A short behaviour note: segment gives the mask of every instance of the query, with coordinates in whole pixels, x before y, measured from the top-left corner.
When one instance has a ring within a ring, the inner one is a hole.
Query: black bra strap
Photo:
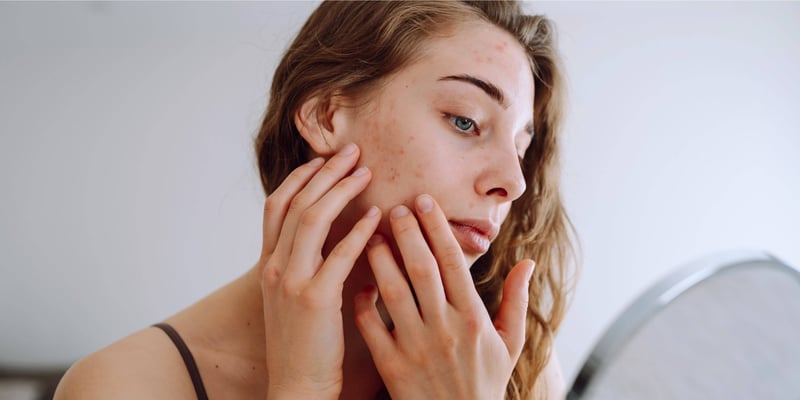
[[[153,325],[153,326],[161,329],[168,335],[177,348],[187,368],[197,395],[198,400],[208,400],[208,398],[198,369],[195,361],[188,347],[173,327],[166,323],[158,323]]]

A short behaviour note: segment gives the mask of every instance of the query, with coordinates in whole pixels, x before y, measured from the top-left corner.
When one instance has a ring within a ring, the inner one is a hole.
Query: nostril
[[[489,195],[498,195],[505,198],[506,197],[508,196],[508,193],[506,189],[500,188],[493,188],[486,194]]]

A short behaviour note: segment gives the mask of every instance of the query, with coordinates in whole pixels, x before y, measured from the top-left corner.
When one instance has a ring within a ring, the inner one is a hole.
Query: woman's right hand
[[[365,166],[347,174],[356,165],[359,155],[358,147],[351,143],[326,162],[318,158],[296,168],[266,200],[264,211],[263,244],[259,265],[262,269],[261,283],[266,331],[266,362],[268,378],[268,396],[269,400],[287,398],[337,399],[343,386],[342,366],[344,354],[343,324],[341,311],[343,285],[353,266],[380,222],[380,210],[374,206],[357,222],[349,233],[323,259],[322,250],[333,222],[351,200],[364,190],[371,178],[371,173]]]

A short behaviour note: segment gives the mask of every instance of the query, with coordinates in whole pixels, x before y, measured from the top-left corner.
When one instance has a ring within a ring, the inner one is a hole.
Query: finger
[[[504,283],[503,295],[494,324],[495,328],[506,344],[509,352],[515,359],[519,357],[525,338],[525,328],[528,306],[529,294],[528,290],[535,263],[531,260],[527,259],[521,261],[511,269]]]
[[[390,221],[393,234],[403,261],[404,266],[412,285],[418,301],[423,321],[441,318],[446,302],[445,294],[436,260],[430,248],[423,235],[417,220],[406,206],[398,206],[391,211]]]
[[[285,257],[290,254],[294,241],[298,222],[306,210],[314,204],[338,182],[346,176],[356,163],[359,152],[357,146],[349,144],[324,164],[299,193],[290,200],[289,208],[281,228],[281,233],[277,243],[275,251]]]
[[[320,291],[331,290],[327,288],[336,288],[341,296],[341,288],[358,258],[366,246],[368,240],[372,236],[380,221],[381,213],[378,207],[372,206],[362,218],[357,222],[353,228],[332,250],[314,279],[313,285],[317,286],[316,290]]]
[[[276,245],[280,234],[281,228],[291,201],[294,197],[311,179],[317,171],[324,163],[324,159],[318,157],[297,168],[291,172],[279,186],[279,187],[268,196],[265,202],[264,208],[263,223],[262,258],[265,258],[274,251]]]
[[[462,250],[451,229],[450,224],[440,207],[430,195],[422,194],[416,199],[415,204],[421,224],[428,238],[428,241],[439,266],[442,281],[447,300],[458,310],[464,310],[482,303],[477,292]]]
[[[390,247],[383,237],[379,234],[375,234],[368,242],[367,249],[367,257],[378,287],[381,298],[394,323],[396,330],[410,330],[418,328],[421,324],[420,316],[410,289],[400,269],[395,260]]]
[[[294,241],[292,248],[292,262],[287,268],[291,268],[293,277],[299,279],[311,279],[318,271],[322,248],[325,244],[331,227],[344,208],[360,193],[365,189],[372,175],[368,168],[362,166],[346,178],[340,181],[315,204],[306,210],[300,218],[295,235],[298,239]],[[364,239],[364,243],[371,236],[371,232]],[[363,247],[358,250],[359,255]]]
[[[382,320],[376,306],[376,301],[378,297],[377,287],[371,286],[355,296],[354,303],[354,307],[355,323],[365,342],[374,360],[390,360],[394,358],[393,352],[394,348],[394,339]]]

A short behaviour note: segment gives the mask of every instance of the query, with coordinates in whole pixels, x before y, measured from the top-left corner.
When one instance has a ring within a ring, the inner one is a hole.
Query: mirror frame
[[[753,262],[769,262],[777,268],[781,269],[793,276],[800,282],[800,271],[768,253],[760,250],[738,250],[713,255],[689,264],[671,273],[651,286],[643,293],[634,299],[612,323],[596,344],[574,380],[566,397],[567,400],[580,400],[591,385],[604,375],[607,365],[614,360],[632,336],[652,317],[683,293],[721,271],[736,268],[745,267]]]

